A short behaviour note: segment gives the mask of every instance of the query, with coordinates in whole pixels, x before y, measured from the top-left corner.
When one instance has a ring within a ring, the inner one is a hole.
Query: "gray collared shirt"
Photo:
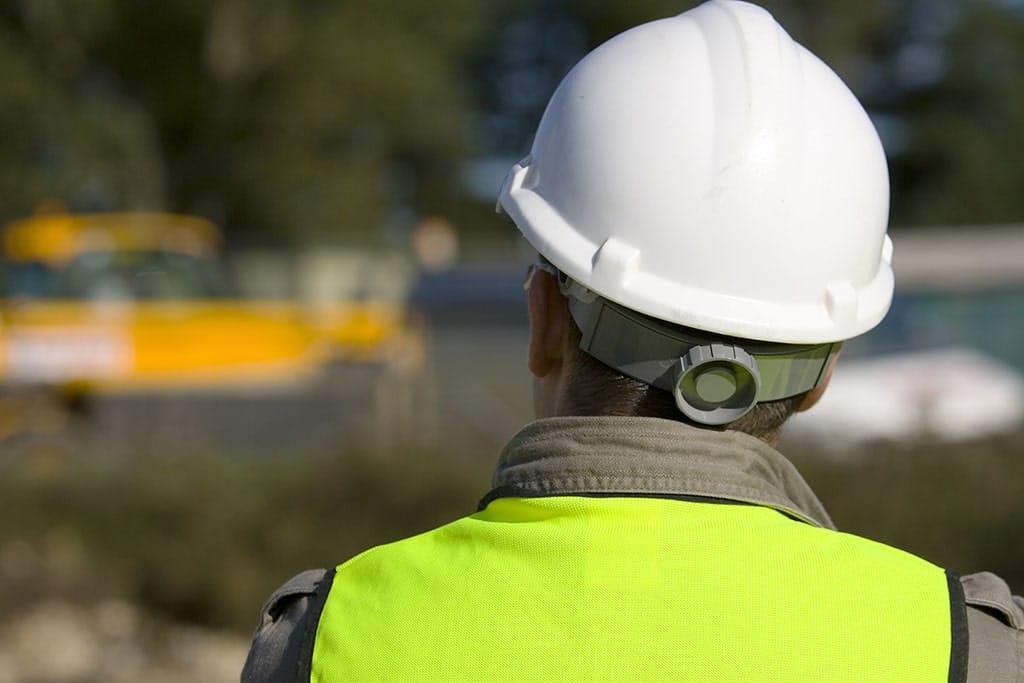
[[[740,432],[701,429],[671,420],[635,417],[559,417],[535,421],[518,432],[501,453],[492,483],[494,490],[488,497],[529,495],[615,494],[688,496],[735,501],[771,507],[815,526],[835,529],[823,506],[791,463],[763,441]]]
[[[535,421],[522,429],[502,451],[491,488],[481,505],[499,497],[592,494],[648,495],[731,501],[770,507],[809,524],[835,529],[825,509],[792,464],[782,455],[760,440],[739,432],[700,429],[667,419],[626,417],[561,417]],[[962,577],[970,635],[968,683],[1024,683],[1024,600],[1012,595],[1005,582],[989,572]],[[274,593],[264,606],[242,677],[245,682],[297,681],[299,644],[311,628],[309,606],[325,573],[322,569],[300,573]]]

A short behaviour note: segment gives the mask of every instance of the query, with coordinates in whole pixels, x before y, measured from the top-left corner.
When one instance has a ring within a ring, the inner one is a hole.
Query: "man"
[[[1002,581],[990,574],[959,577],[904,552],[836,531],[823,508],[793,467],[774,448],[779,428],[792,413],[812,407],[824,391],[842,341],[874,327],[888,309],[892,293],[886,164],[877,136],[861,106],[833,72],[788,36],[765,11],[746,3],[715,0],[684,14],[629,30],[591,53],[567,76],[548,105],[529,156],[512,169],[501,192],[500,204],[542,257],[526,279],[530,323],[529,369],[534,376],[538,420],[524,428],[503,451],[492,487],[476,514],[416,537],[367,551],[333,570],[301,574],[269,600],[243,678],[254,681],[428,680],[857,681],[1024,681],[1024,609]]]

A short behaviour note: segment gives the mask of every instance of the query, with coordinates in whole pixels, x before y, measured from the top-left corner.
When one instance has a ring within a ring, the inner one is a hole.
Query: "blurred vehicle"
[[[150,213],[40,215],[11,224],[3,231],[4,294],[0,308],[0,383],[6,386],[29,385],[88,388],[95,391],[224,389],[241,385],[295,383],[311,379],[334,363],[405,363],[420,352],[420,341],[400,305],[370,300],[321,302],[314,307],[289,300],[247,300],[230,296],[219,257],[223,237],[213,224],[198,217]]]
[[[947,441],[968,441],[1016,431],[1024,424],[1024,377],[1011,367],[975,349],[951,347],[890,354],[875,358],[858,358],[839,363],[829,389],[812,411],[795,416],[786,427],[788,438],[806,439],[840,450],[853,446],[883,442],[910,442],[923,439]]]

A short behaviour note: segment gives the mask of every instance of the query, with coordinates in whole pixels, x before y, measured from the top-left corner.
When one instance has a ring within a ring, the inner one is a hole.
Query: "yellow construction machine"
[[[211,223],[199,217],[153,213],[44,214],[11,224],[2,232],[4,295],[0,305],[0,384],[88,388],[99,392],[217,389],[256,384],[296,383],[311,379],[324,367],[335,362],[386,363],[418,356],[418,337],[406,323],[403,305],[370,300],[332,301],[309,307],[290,299],[254,300],[227,296],[221,265],[221,232]]]

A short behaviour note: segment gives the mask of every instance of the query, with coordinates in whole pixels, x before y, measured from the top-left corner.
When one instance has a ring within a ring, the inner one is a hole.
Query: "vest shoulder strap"
[[[1024,599],[1013,595],[1004,580],[988,571],[959,577],[966,605],[966,616],[969,633],[969,663],[966,681],[970,683],[1021,683],[1024,679],[1024,623]]]
[[[311,676],[314,649],[319,622],[321,617],[336,574],[336,568],[332,568],[326,572],[318,583],[315,591],[310,598],[301,641],[298,653],[298,664],[295,683],[309,683]]]
[[[967,615],[967,608],[963,586],[959,575],[946,569],[946,574],[949,590],[951,637],[949,683],[967,683],[967,678],[969,655],[969,633]]]
[[[295,576],[276,590],[262,607],[260,621],[253,635],[249,652],[241,674],[241,683],[294,683],[298,672],[304,667],[308,670],[309,655],[305,650],[312,648],[312,638],[309,634],[311,627],[314,634],[335,570],[316,569],[305,571]]]

